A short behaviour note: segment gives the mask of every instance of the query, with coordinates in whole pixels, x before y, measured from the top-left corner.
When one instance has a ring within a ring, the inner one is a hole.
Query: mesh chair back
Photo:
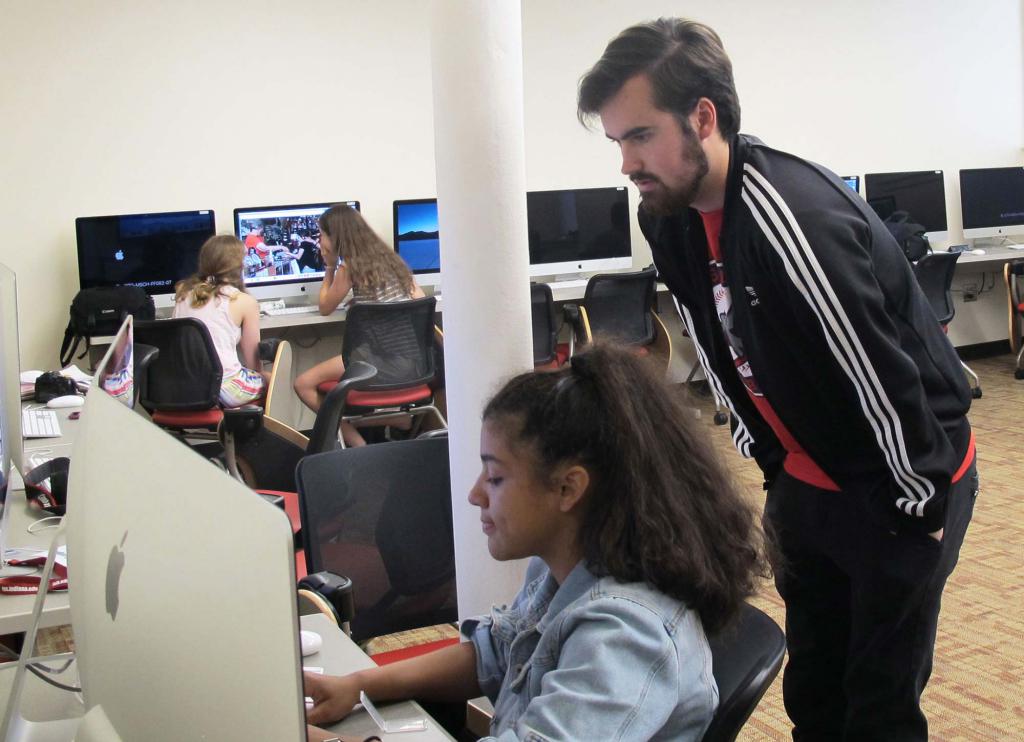
[[[704,742],[732,742],[780,670],[786,647],[784,632],[772,619],[757,608],[744,603],[737,621],[709,640],[712,656],[714,677],[719,690],[720,702],[711,723],[703,738]]]
[[[549,363],[555,359],[558,330],[556,315],[550,285],[542,283],[531,284],[531,304],[533,351],[533,360],[535,365],[541,365]]]
[[[653,267],[637,272],[593,275],[588,282],[583,302],[587,312],[594,339],[605,338],[632,345],[647,345],[654,341],[655,329],[650,313],[654,303],[656,271]]]
[[[326,570],[352,578],[356,614],[351,626],[354,641],[393,632],[457,620],[454,550],[447,437],[385,443],[341,450],[304,457],[296,470],[307,562],[310,572]]]
[[[917,280],[940,324],[944,326],[954,319],[955,307],[950,289],[960,253],[939,252],[927,254],[913,265],[913,270]]]
[[[217,406],[222,377],[222,368],[213,342],[205,325],[195,318],[173,319],[136,322],[134,328],[135,342],[157,347],[159,354],[149,366],[140,384],[140,401],[144,408],[171,411],[202,410]]]
[[[429,383],[435,376],[434,337],[434,312],[436,300],[432,297],[394,302],[357,302],[347,312],[342,351],[343,360],[346,367],[358,360],[372,365],[379,371],[374,381],[364,389],[368,391],[395,389]]]

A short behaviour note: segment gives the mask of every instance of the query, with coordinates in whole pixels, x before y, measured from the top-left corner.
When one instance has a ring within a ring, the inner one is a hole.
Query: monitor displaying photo
[[[325,267],[320,248],[320,236],[319,217],[329,208],[339,202],[359,211],[359,201],[334,201],[308,204],[235,208],[234,213],[235,234],[245,244],[246,252],[243,267],[243,277],[247,286],[265,286],[323,279]]]

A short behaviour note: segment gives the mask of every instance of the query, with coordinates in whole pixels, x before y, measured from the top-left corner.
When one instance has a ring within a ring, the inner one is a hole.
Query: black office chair
[[[550,286],[545,283],[532,283],[530,287],[531,297],[531,314],[534,367],[538,369],[554,369],[566,361],[567,353],[558,347],[558,336],[560,328]]]
[[[296,471],[309,572],[327,571],[351,578],[356,611],[350,628],[356,642],[385,634],[457,620],[454,550],[447,437],[433,437],[339,450],[303,458]]]
[[[196,429],[215,430],[223,417],[219,402],[222,374],[220,361],[206,326],[195,318],[137,321],[134,326],[135,342],[157,348],[158,354],[136,381],[139,388],[139,402],[157,425],[178,433]]]
[[[744,604],[737,622],[709,640],[713,664],[713,672],[719,692],[719,705],[703,738],[704,742],[732,742],[754,710],[781,668],[786,649],[785,636],[782,630],[767,614],[748,604]]]
[[[654,310],[656,271],[653,266],[637,272],[598,274],[589,279],[581,305],[565,304],[563,310],[566,320],[572,324],[574,330],[569,353],[575,352],[576,345],[584,345],[596,339],[605,339],[630,346],[640,355],[657,355],[666,370],[671,360],[672,350],[671,341],[666,328]]]
[[[914,274],[931,307],[944,331],[948,331],[948,326],[956,313],[951,291],[951,285],[960,253],[939,252],[929,253],[913,264]],[[979,377],[971,368],[961,361],[962,368],[971,380],[971,392],[973,398],[980,398],[982,394]]]
[[[1011,351],[1016,357],[1014,376],[1017,380],[1024,379],[1024,346],[1021,341],[1022,337],[1022,316],[1024,316],[1024,285],[1022,285],[1022,276],[1024,276],[1024,260],[1014,260],[1005,264],[1003,273],[1007,292],[1008,306],[1009,339]]]
[[[346,369],[354,362],[368,363],[378,371],[371,382],[358,390],[352,390],[346,398],[343,420],[358,427],[375,419],[392,418],[397,415],[410,415],[413,419],[412,435],[419,433],[424,415],[432,415],[436,425],[447,429],[447,422],[434,400],[438,379],[438,334],[434,323],[435,297],[393,302],[356,302],[347,312],[341,353]],[[330,381],[317,386],[321,393],[328,393],[338,382]]]

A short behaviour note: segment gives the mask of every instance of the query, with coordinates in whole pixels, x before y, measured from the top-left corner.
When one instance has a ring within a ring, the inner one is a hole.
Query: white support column
[[[532,354],[525,191],[521,9],[518,0],[434,0],[432,11],[432,59],[436,173],[441,251],[447,406],[450,430],[451,472],[459,606],[462,617],[488,611],[492,604],[509,602],[521,583],[525,563],[499,563],[489,557],[477,510],[465,500],[480,470],[479,451],[480,414],[483,405],[506,376],[532,368]]]

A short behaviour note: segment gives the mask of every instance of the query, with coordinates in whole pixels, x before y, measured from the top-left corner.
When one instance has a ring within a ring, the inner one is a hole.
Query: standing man
[[[622,31],[579,84],[578,113],[584,124],[598,116],[605,133],[621,150],[623,171],[641,191],[640,224],[662,278],[671,291],[712,388],[731,412],[733,441],[742,455],[755,457],[767,481],[765,520],[780,550],[775,582],[784,601],[789,659],[784,678],[784,697],[796,740],[925,740],[928,730],[919,699],[929,677],[942,589],[957,560],[978,489],[973,434],[966,418],[971,396],[957,355],[941,329],[897,244],[871,209],[832,172],[739,133],[740,110],[729,59],[717,34],[706,25],[681,19],[661,19]]]

